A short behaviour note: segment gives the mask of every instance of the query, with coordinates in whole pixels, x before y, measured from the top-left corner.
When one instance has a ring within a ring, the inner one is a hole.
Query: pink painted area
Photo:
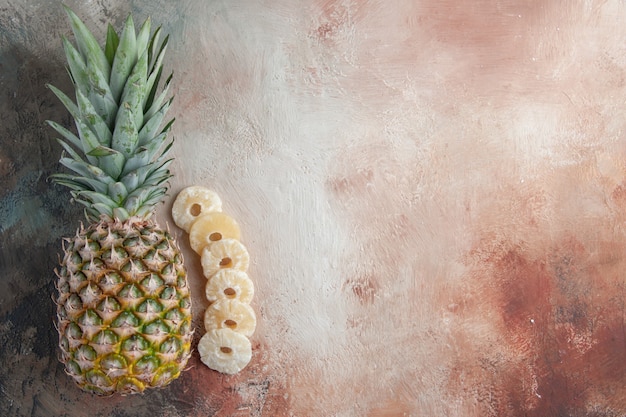
[[[251,271],[258,285],[256,305],[263,319],[255,337],[268,360],[267,371],[283,385],[292,415],[394,415],[503,416],[626,412],[623,388],[625,380],[623,324],[624,282],[621,270],[624,241],[624,100],[626,7],[619,1],[563,2],[521,1],[430,1],[387,2],[329,1],[209,7],[210,25],[190,12],[182,40],[200,39],[177,54],[191,65],[179,83],[178,177],[175,187],[198,182],[218,189],[241,224],[255,260]]]

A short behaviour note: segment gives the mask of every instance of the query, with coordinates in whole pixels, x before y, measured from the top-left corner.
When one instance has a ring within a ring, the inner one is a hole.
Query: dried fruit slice
[[[205,293],[206,297],[209,302],[214,302],[221,299],[235,299],[245,304],[249,304],[253,298],[254,294],[254,285],[252,281],[245,272],[230,268],[220,270],[211,278],[207,282],[205,289]]]
[[[245,246],[238,240],[230,238],[226,238],[216,242],[207,247],[202,251],[201,262],[205,278],[212,278],[219,270],[226,269],[232,269],[246,272],[249,265],[249,255]]]
[[[204,248],[214,243],[227,238],[236,239],[240,239],[240,230],[239,226],[233,218],[221,212],[210,212],[200,216],[193,222],[189,231],[189,238],[191,247],[196,253],[201,254]]]
[[[234,299],[230,300],[219,300],[213,303],[206,309],[204,319],[205,329],[208,331],[219,329],[228,328],[249,338],[254,332],[256,328],[256,317],[254,311],[251,306]]]
[[[227,374],[235,374],[242,370],[251,360],[252,352],[251,344],[248,338],[230,329],[227,328],[210,331],[204,334],[200,340],[198,346],[198,350],[202,362],[210,368],[216,371]]]
[[[182,190],[177,196],[173,204],[172,211],[172,216],[176,225],[187,232],[189,232],[192,224],[199,216],[209,212],[221,212],[222,208],[222,202],[219,196],[213,191],[201,186],[191,186]]]

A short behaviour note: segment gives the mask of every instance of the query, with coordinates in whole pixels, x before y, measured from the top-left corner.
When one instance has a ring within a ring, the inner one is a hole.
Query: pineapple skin
[[[101,220],[77,231],[75,237],[64,240],[64,255],[57,272],[57,325],[61,355],[60,360],[65,366],[66,371],[83,390],[100,395],[141,393],[148,388],[163,387],[179,376],[190,356],[193,332],[191,321],[191,301],[182,254],[169,232],[160,229],[153,221],[135,217],[123,221],[113,220],[104,216]]]

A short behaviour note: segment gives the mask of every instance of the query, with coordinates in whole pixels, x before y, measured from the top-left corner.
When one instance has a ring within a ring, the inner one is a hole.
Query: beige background
[[[2,258],[0,281],[0,409],[3,415],[154,416],[616,416],[626,414],[626,334],[625,319],[626,119],[626,4],[619,0],[435,0],[235,1],[220,0],[67,2],[102,39],[109,20],[118,28],[130,11],[138,22],[149,16],[172,36],[165,66],[174,73],[174,175],[170,194],[158,213],[161,224],[169,224],[184,248],[192,284],[197,342],[204,307],[199,260],[168,215],[173,198],[186,185],[205,185],[221,194],[225,211],[238,220],[252,259],[250,274],[257,288],[253,305],[259,318],[252,362],[241,374],[229,378],[206,369],[194,353],[189,370],[167,389],[127,398],[100,399],[78,392],[56,361],[56,334],[52,325],[52,272],[62,236],[71,234],[82,219],[80,208],[66,205],[67,191],[48,182],[61,151],[44,119],[70,120],[44,83],[70,89],[58,35],[71,33],[59,2],[50,0],[0,1],[0,207]]]

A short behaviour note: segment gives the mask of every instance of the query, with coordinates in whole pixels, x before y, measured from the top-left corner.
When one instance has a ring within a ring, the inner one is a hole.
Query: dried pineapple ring
[[[209,246],[205,247],[202,252],[201,261],[204,276],[211,279],[220,269],[233,269],[246,272],[249,265],[249,255],[245,246],[239,240],[228,238],[216,242]]]
[[[242,335],[227,328],[210,331],[204,334],[200,340],[198,346],[198,350],[202,362],[210,368],[216,371],[227,374],[235,374],[242,370],[251,360],[252,352],[252,348],[249,339]]]
[[[256,328],[256,317],[254,311],[249,305],[236,300],[225,300],[219,300],[213,303],[206,309],[204,317],[205,330],[208,331],[219,329],[228,328],[249,338],[254,332]]]
[[[211,212],[200,216],[196,220],[191,226],[189,233],[189,237],[191,248],[200,255],[205,247],[210,246],[214,243],[227,238],[240,239],[240,228],[233,218],[221,212]]]
[[[254,294],[254,285],[252,281],[245,272],[230,268],[220,270],[211,278],[207,282],[205,289],[205,293],[206,297],[209,302],[214,302],[221,299],[236,299],[245,304],[249,304],[253,298]]]
[[[213,191],[201,186],[191,186],[182,190],[177,196],[173,204],[172,211],[172,216],[176,225],[188,233],[192,224],[199,216],[209,212],[221,212],[222,208],[222,202],[219,196]]]

